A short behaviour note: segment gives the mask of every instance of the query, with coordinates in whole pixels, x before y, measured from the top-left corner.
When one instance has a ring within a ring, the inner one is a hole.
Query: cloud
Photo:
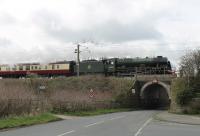
[[[0,47],[7,47],[11,45],[12,45],[12,41],[8,39],[4,38],[1,38],[0,36]]]
[[[154,25],[154,21],[147,21],[146,18],[143,18],[134,22],[129,22],[128,24],[124,24],[116,20],[110,20],[106,22],[99,24],[94,25],[89,28],[88,27],[76,30],[72,29],[70,29],[59,16],[59,15],[52,14],[49,12],[44,12],[43,10],[43,13],[39,12],[35,18],[36,22],[41,29],[48,34],[52,38],[56,38],[65,42],[72,42],[91,39],[98,41],[112,42],[114,43],[121,42],[119,43],[124,42],[138,40],[149,40],[156,39],[158,40],[162,38],[162,34],[158,31],[157,31],[155,26]]]
[[[53,29],[47,30],[47,34],[48,32],[52,37],[56,37],[61,39],[65,41],[74,41],[78,40],[79,41],[85,39],[93,39],[97,41],[114,42],[114,43],[131,41],[136,40],[144,40],[159,39],[163,36],[152,26],[149,26],[145,24],[136,23],[124,25],[114,21],[108,23],[106,23],[102,25],[94,27],[94,28],[79,31],[75,31],[67,29],[55,30]]]
[[[15,20],[17,19],[10,14],[8,13],[1,13],[0,16],[0,24],[3,25],[14,25],[12,24],[16,23],[17,20]]]
[[[46,44],[48,45],[44,45],[41,47],[38,45],[36,45],[28,49],[24,48],[23,49],[20,45],[16,46],[11,46],[1,47],[0,45],[0,49],[2,53],[0,55],[0,64],[7,64],[24,63],[35,62],[46,63],[58,61],[69,60],[75,60],[74,48],[72,47],[73,45],[70,47],[64,46],[61,44],[54,45],[52,44]]]

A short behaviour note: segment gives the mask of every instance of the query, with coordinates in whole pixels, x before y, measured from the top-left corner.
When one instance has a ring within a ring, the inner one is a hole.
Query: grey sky
[[[200,47],[200,25],[200,18],[197,16],[200,11],[199,6],[200,2],[197,0],[168,0],[164,1],[158,0],[77,0],[6,0],[0,0],[0,63],[7,63],[9,64],[21,62],[36,62],[34,61],[46,62],[60,60],[68,60],[75,59],[74,48],[75,50],[75,43],[83,41],[95,41],[95,43],[83,43],[84,46],[89,46],[90,52],[85,51],[80,55],[84,59],[90,58],[113,57],[143,57],[148,56],[150,57],[160,55],[166,56],[177,66],[180,56],[184,54],[186,50]]]

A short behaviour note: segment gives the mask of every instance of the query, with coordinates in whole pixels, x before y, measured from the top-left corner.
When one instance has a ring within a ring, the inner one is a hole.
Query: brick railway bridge
[[[165,107],[169,106],[171,99],[171,83],[173,78],[176,78],[176,76],[172,75],[137,75],[133,78],[135,78],[134,83],[132,90],[132,91],[135,95],[134,94],[135,100],[134,98],[135,102],[133,103],[136,103],[145,108],[152,108]]]

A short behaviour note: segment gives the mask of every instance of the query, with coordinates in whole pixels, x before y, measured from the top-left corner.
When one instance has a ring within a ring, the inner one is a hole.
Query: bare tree
[[[182,76],[189,76],[187,77],[195,76],[200,74],[200,49],[196,49],[198,50],[194,50],[190,51],[183,56],[182,55],[180,66],[180,72]]]
[[[194,58],[195,68],[196,71],[195,72],[196,75],[200,76],[200,49],[198,50],[196,50],[193,55]]]

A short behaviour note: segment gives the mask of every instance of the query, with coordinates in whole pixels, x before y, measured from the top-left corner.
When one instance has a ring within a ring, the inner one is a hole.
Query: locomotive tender
[[[152,58],[145,57],[147,58],[114,58],[98,60],[87,60],[81,61],[79,65],[79,69],[80,75],[97,74],[103,74],[107,76],[133,76],[137,74],[172,74],[172,71],[170,61],[165,57],[160,56]],[[40,76],[50,77],[59,76],[72,76],[76,74],[76,62],[72,61],[60,61],[62,62],[48,63],[50,64],[30,63],[23,63],[14,65],[14,67],[10,67],[9,65],[0,65],[0,77],[25,77],[30,74],[32,73],[36,74]]]

